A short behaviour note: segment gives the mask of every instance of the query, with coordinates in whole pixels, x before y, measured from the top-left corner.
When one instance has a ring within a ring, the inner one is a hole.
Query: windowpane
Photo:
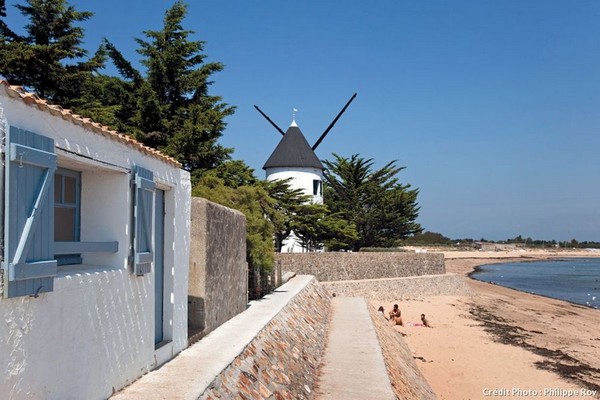
[[[76,186],[77,180],[73,177],[65,176],[64,179],[64,196],[63,203],[70,204],[75,204],[76,202]]]
[[[76,208],[63,208],[55,207],[55,220],[54,231],[55,241],[73,241],[77,240],[76,235],[76,228],[75,224],[76,218]]]
[[[55,175],[54,186],[54,199],[55,203],[60,203],[62,199],[62,175],[57,174]]]

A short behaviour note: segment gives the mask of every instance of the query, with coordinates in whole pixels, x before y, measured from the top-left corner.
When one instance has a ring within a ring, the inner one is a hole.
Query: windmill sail
[[[346,110],[351,103],[356,97],[358,93],[354,93],[354,94],[335,118],[330,124],[324,132],[315,143],[312,147],[313,152],[317,148],[325,137],[333,127],[338,120],[341,116]]]
[[[277,130],[282,134],[280,135],[285,135],[285,132],[270,119],[258,106],[254,105],[255,109],[273,126],[274,126],[276,130]]]

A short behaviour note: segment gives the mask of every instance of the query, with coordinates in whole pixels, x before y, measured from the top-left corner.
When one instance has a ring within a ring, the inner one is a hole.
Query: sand
[[[600,311],[565,302],[529,294],[466,278],[477,294],[471,297],[445,296],[399,301],[406,327],[395,327],[399,334],[403,334],[421,371],[429,382],[439,399],[522,398],[600,398]],[[477,265],[498,262],[562,256],[598,256],[598,253],[516,252],[447,252],[446,257],[446,268],[448,272],[466,275]],[[420,313],[425,313],[433,328],[416,326],[420,321]],[[393,303],[383,303],[386,311],[391,309]]]

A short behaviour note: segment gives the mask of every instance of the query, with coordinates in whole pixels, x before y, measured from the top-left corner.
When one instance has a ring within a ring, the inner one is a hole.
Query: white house
[[[2,221],[3,236],[0,293],[0,398],[7,399],[103,399],[174,356],[187,346],[187,301],[191,187],[189,174],[175,160],[132,139],[47,102],[19,88],[0,80],[0,132],[2,139]]]
[[[266,180],[281,180],[291,178],[290,185],[293,189],[301,189],[303,193],[310,196],[313,203],[323,204],[323,172],[324,168],[294,120],[283,137],[262,168],[266,171]],[[284,241],[281,252],[306,252],[296,235],[292,232],[288,238]]]

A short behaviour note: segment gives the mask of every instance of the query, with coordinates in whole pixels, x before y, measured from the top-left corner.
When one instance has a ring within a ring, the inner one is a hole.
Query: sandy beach
[[[388,312],[394,303],[400,304],[405,326],[395,328],[406,340],[420,369],[431,385],[439,399],[520,398],[600,398],[600,311],[569,303],[526,293],[466,278],[475,292],[474,296],[443,296],[382,303]],[[447,272],[466,276],[478,265],[519,260],[523,261],[556,257],[581,257],[600,256],[597,252],[521,252],[445,252]],[[433,328],[419,326],[421,313],[425,313]]]

